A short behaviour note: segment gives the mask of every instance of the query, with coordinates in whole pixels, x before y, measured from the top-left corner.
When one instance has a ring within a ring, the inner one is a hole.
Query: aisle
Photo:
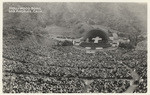
[[[131,74],[133,78],[132,82],[131,80],[132,84],[130,86],[124,93],[133,93],[136,88],[138,85],[133,84],[135,81],[139,79],[139,76],[136,71],[134,71],[126,65],[124,64],[126,67],[132,71]]]
[[[133,83],[137,80],[139,80],[139,76],[136,71],[133,70],[125,64],[122,63],[122,60],[120,63],[124,65],[126,68],[130,69],[132,78],[134,79],[130,80],[130,84],[131,82],[130,87],[123,93],[133,93],[136,88],[138,85],[136,85]],[[105,53],[106,56],[109,54]],[[112,54],[111,57],[113,58]],[[115,59],[114,58],[114,60],[115,60]]]

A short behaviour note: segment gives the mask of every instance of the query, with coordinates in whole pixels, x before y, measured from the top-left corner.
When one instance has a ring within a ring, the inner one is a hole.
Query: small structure
[[[86,42],[89,43],[89,38],[88,39],[87,37]]]
[[[96,50],[100,50],[104,48],[102,47],[96,47]]]
[[[113,40],[112,47],[118,47],[119,45],[119,41],[115,40]]]
[[[117,47],[117,45],[113,43],[112,46],[113,47]]]
[[[119,39],[119,42],[124,43],[129,43],[130,41],[130,40],[126,38],[121,38],[123,39]]]
[[[109,37],[110,40],[114,40],[114,37]]]
[[[75,44],[73,44],[79,46],[80,44],[80,42],[75,42]]]
[[[88,50],[92,48],[90,47],[85,47],[85,49],[89,49]]]
[[[112,36],[113,34],[113,40],[118,40],[118,36],[117,33],[113,33]]]
[[[74,40],[73,41],[73,45],[80,45],[81,41],[80,43],[80,39],[76,39]]]

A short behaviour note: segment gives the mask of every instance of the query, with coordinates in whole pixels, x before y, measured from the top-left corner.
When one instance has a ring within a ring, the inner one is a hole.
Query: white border
[[[149,55],[149,48],[150,44],[149,46],[150,38],[149,40],[150,35],[149,31],[150,29],[149,25],[150,23],[149,14],[150,16],[149,12],[150,8],[149,6],[150,4],[149,0],[106,0],[108,1],[104,0],[31,0],[33,1],[29,0],[22,0],[24,1],[18,0],[2,0],[4,1],[0,2],[0,14],[1,12],[0,17],[1,17],[0,20],[0,25],[1,23],[0,27],[1,31],[0,34],[1,32],[0,37],[0,63],[1,61],[0,68],[0,94],[5,94],[2,91],[2,86],[3,88],[2,83],[2,40],[3,42],[2,34],[3,30],[2,32],[3,22],[3,2],[117,2],[115,3],[119,2],[123,2],[126,3],[126,2],[130,3],[128,2],[133,3],[131,2],[140,3],[147,3],[147,8],[148,12],[147,21],[148,25],[147,23],[147,48],[148,54],[147,61],[148,59],[147,64],[148,64],[147,71],[148,75],[147,76],[148,80],[147,78],[148,81],[147,86],[148,84],[148,89],[147,93],[82,93],[77,95],[91,95],[89,94],[96,95],[106,95],[104,94],[111,95],[150,95],[150,72],[149,74],[150,70],[149,71],[150,67],[150,63],[149,65],[150,60]],[[30,95],[32,93],[21,93],[21,95],[26,95],[26,94]],[[37,94],[39,93],[34,93],[34,95],[40,95],[43,93],[39,94],[41,93]],[[55,93],[47,93],[46,95],[50,94],[52,95]],[[60,93],[63,95],[67,95],[67,93]],[[73,94],[75,95],[78,93],[70,93],[73,95]],[[7,95],[6,93],[5,95]],[[10,93],[9,95],[11,95]]]

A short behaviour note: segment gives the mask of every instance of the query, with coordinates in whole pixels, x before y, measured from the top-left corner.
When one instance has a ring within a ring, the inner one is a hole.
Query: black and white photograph
[[[147,14],[148,6],[147,2],[2,2],[3,12],[2,23],[3,21],[2,38],[2,93],[10,94],[13,93],[148,93],[148,76],[147,48]]]

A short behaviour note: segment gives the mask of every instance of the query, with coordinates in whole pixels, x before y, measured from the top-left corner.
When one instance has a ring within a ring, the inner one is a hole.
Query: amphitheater
[[[73,43],[76,47],[77,45],[79,50],[79,47],[86,50],[86,52],[96,53],[95,52],[96,50],[113,49],[117,48],[119,44],[119,40],[118,36],[117,31],[111,30],[113,29],[105,28],[104,28],[100,26],[93,26],[93,28],[86,32],[81,38],[73,40]]]

